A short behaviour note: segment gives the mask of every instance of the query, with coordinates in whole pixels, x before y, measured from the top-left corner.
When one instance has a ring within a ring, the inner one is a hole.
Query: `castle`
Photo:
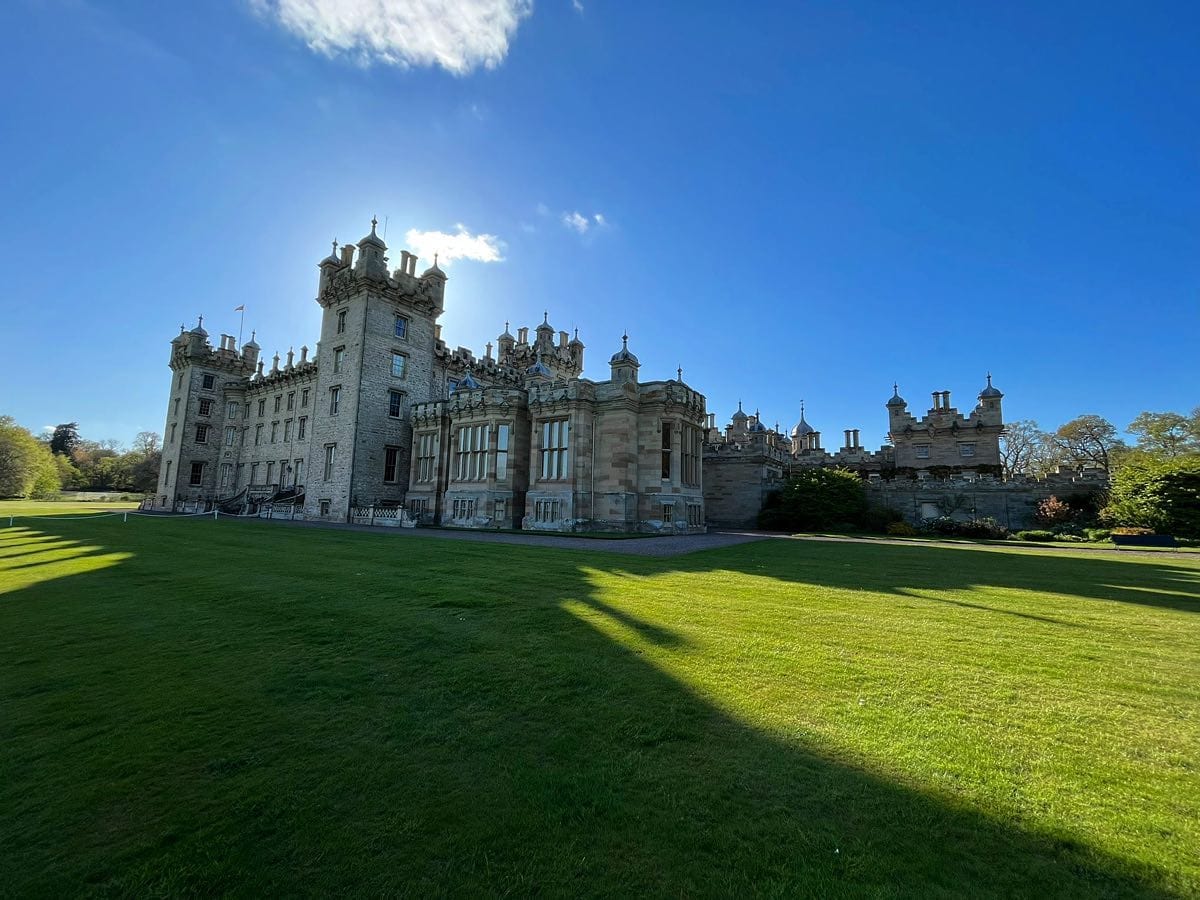
[[[447,277],[436,262],[417,276],[417,257],[405,249],[393,271],[374,219],[368,235],[320,260],[316,302],[323,308],[318,353],[275,355],[267,371],[254,335],[242,348],[227,334],[213,348],[202,323],[171,341],[171,379],[157,507],[165,509],[214,505],[232,511],[252,511],[265,504],[289,507],[292,516],[331,521],[353,521],[361,508],[397,509],[422,523],[474,527],[686,533],[702,531],[706,520],[701,471],[706,399],[681,379],[644,381],[626,335],[610,362],[610,379],[601,382],[582,378],[585,344],[544,321],[533,330],[504,331],[479,359],[463,346],[451,351],[440,335]]]
[[[157,509],[221,508],[231,512],[286,511],[286,516],[329,521],[402,521],[473,528],[696,534],[708,526],[753,527],[766,499],[795,470],[812,465],[848,468],[863,476],[871,503],[892,508],[913,523],[939,515],[992,516],[1011,528],[1028,527],[1039,498],[1094,490],[1102,486],[1093,473],[1066,473],[1043,483],[1001,478],[1002,393],[988,381],[967,413],[952,406],[950,391],[936,391],[924,416],[913,415],[896,385],[886,404],[890,442],[872,452],[860,446],[859,429],[844,429],[842,447],[830,452],[804,412],[789,434],[738,408],[723,431],[707,411],[705,398],[681,378],[644,381],[626,335],[610,360],[607,381],[584,378],[584,343],[549,323],[503,332],[480,358],[464,347],[451,350],[440,335],[447,277],[436,263],[417,275],[417,257],[405,249],[393,270],[373,219],[370,234],[320,260],[316,300],[323,312],[317,353],[274,355],[268,370],[254,336],[242,347],[228,334],[213,348],[201,323],[171,341],[171,377]]]

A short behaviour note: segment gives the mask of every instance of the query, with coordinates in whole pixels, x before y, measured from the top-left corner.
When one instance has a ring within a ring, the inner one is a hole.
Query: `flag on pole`
[[[240,305],[237,307],[235,307],[234,311],[244,311],[245,308],[244,305]]]

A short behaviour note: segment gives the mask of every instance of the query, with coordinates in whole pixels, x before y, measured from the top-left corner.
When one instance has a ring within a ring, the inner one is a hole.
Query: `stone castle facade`
[[[466,527],[689,533],[704,529],[703,452],[706,398],[681,380],[640,381],[638,360],[625,339],[610,361],[610,379],[598,382],[582,377],[585,347],[578,337],[555,331],[546,315],[530,340],[529,329],[505,330],[480,359],[462,346],[452,351],[440,336],[447,275],[435,263],[417,276],[417,258],[405,249],[397,268],[389,269],[388,249],[372,222],[371,232],[355,245],[339,247],[319,263],[317,299],[323,314],[317,353],[275,354],[268,371],[254,336],[240,349],[228,334],[213,348],[202,322],[171,341],[171,377],[157,507],[168,509],[205,504],[238,511],[281,505],[306,518],[348,522],[362,508],[400,508],[419,522]]]

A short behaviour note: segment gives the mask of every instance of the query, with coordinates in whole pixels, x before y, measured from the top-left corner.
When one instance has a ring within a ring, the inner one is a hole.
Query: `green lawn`
[[[1200,896],[1200,561],[909,545],[768,541],[667,560],[294,527],[250,521],[85,517],[0,528],[0,893],[16,895],[131,894],[578,894],[1059,897]]]

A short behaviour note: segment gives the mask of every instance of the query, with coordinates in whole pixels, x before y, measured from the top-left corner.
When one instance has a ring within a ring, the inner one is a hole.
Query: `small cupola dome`
[[[621,364],[627,364],[639,366],[640,364],[637,358],[628,348],[628,335],[627,333],[622,336],[623,345],[622,349],[613,355],[610,360],[610,364],[616,365]]]
[[[261,348],[259,344],[255,341],[256,332],[252,330],[252,336],[250,340],[243,345],[243,349],[247,349],[260,350]]]
[[[208,338],[208,332],[203,327],[203,316],[198,317],[198,324],[191,330],[191,334],[204,338]]]
[[[584,347],[583,342],[579,339],[578,328],[574,329],[574,336],[570,342],[570,346],[579,347]]]
[[[1003,397],[1003,393],[992,385],[992,377],[990,371],[987,375],[987,383],[985,388],[979,394],[979,399],[999,399]]]
[[[739,399],[739,403],[737,411],[733,414],[732,419],[735,422],[743,422],[749,418],[744,412],[742,408],[742,403]]]
[[[801,407],[801,416],[799,421],[794,427],[792,431],[792,436],[797,439],[814,433],[815,429],[806,421],[805,414],[805,407],[802,400]]]
[[[338,242],[335,238],[332,242],[332,249],[331,254],[322,260],[319,264],[321,266],[328,266],[339,267],[343,264],[337,254]]]
[[[515,342],[515,338],[509,331],[509,322],[506,321],[504,331],[497,339],[498,342],[502,343],[506,341],[511,342]]]
[[[894,383],[894,395],[887,401],[886,406],[895,408],[907,406],[906,402],[898,393],[898,383]]]
[[[421,278],[435,278],[444,281],[448,278],[442,269],[438,266],[438,254],[435,252],[433,264],[423,272]]]
[[[383,250],[387,250],[387,244],[376,234],[377,218],[373,217],[371,221],[371,232],[357,243],[360,251],[370,246],[374,246]]]

